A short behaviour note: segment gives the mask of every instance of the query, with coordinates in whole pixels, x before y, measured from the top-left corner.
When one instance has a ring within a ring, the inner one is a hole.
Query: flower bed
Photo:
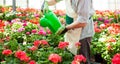
[[[25,9],[19,8],[16,9],[16,12],[12,12],[11,7],[1,7],[0,10],[0,63],[3,64],[72,64],[70,63],[75,64],[80,62],[84,62],[87,60],[81,55],[76,55],[74,59],[74,55],[67,50],[66,47],[69,45],[68,42],[64,42],[63,39],[63,35],[58,35],[52,34],[48,28],[44,28],[39,25],[39,20],[41,16],[42,18],[42,12],[39,10],[28,8]],[[59,14],[58,16],[60,16]]]
[[[93,38],[92,45],[91,44],[92,53],[95,54],[101,54],[101,57],[107,61],[107,63],[111,63],[111,60],[113,56],[117,53],[120,53],[120,42],[119,44],[120,40],[120,13],[119,15],[120,11],[106,11],[102,12],[104,11],[100,12],[102,11],[97,11],[94,17],[95,25],[95,32],[96,32]]]

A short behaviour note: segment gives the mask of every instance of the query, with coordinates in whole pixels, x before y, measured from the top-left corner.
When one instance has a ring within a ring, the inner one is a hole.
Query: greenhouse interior
[[[120,0],[68,0],[0,0],[0,64],[120,64]]]

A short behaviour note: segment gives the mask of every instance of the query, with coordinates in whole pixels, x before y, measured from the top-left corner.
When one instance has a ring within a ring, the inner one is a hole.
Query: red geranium
[[[27,55],[26,54],[24,51],[18,51],[15,53],[15,57],[20,58]]]
[[[34,51],[38,49],[36,46],[31,46],[33,47],[29,48],[31,51]]]
[[[96,27],[94,29],[96,33],[100,33],[101,31],[101,29]]]
[[[40,40],[40,44],[44,45],[48,45],[48,42],[45,40]]]
[[[69,43],[67,42],[60,42],[58,46],[58,48],[63,49],[69,45]]]
[[[32,60],[27,64],[35,64],[37,63],[33,60]]]
[[[76,42],[75,45],[75,46],[79,48],[81,44],[80,42]]]
[[[40,45],[40,41],[39,40],[35,40],[37,41],[34,41],[33,45],[34,43],[34,46],[38,47]]]
[[[117,53],[117,55],[116,53],[112,59],[112,64],[120,64],[120,54]]]
[[[3,50],[2,54],[5,55],[11,55],[12,53],[12,51],[8,49],[7,50]]]
[[[77,55],[74,57],[74,61],[82,62],[86,62],[86,58],[82,55]]]
[[[54,63],[57,63],[62,61],[61,55],[60,57],[58,54],[50,54],[49,58],[48,59]]]
[[[18,51],[15,53],[15,57],[19,58],[22,62],[23,61],[28,62],[30,60],[30,56],[29,58],[24,51]]]

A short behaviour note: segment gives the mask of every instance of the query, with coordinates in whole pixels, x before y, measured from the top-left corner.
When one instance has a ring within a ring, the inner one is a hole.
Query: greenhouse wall
[[[120,9],[120,0],[93,0],[93,5],[95,10],[113,10]],[[18,6],[24,8],[28,7],[33,8],[40,9],[42,4],[44,0],[16,0],[16,6]],[[64,1],[62,1],[60,2],[54,6],[51,6],[51,9],[56,9],[54,8],[59,9],[65,9],[65,5]],[[12,0],[0,0],[0,5],[4,5],[9,6],[7,5],[12,5]]]

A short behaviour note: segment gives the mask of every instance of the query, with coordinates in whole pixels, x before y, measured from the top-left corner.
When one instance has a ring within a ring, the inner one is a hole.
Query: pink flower
[[[102,21],[104,19],[102,18],[98,18],[99,21]]]
[[[37,14],[34,14],[35,17],[39,17],[41,15]]]
[[[53,33],[49,30],[45,31],[49,34],[51,34]]]
[[[76,55],[74,58],[75,61],[84,62],[86,62],[86,58],[82,55]]]
[[[106,19],[105,21],[104,19],[104,23],[109,23],[110,21]]]
[[[34,29],[33,28],[32,33],[36,33],[37,31],[38,30]]]
[[[107,26],[105,24],[101,24],[100,27],[101,29],[105,29]]]
[[[73,59],[72,64],[80,64],[80,62],[74,60]]]
[[[69,45],[69,43],[67,42],[60,42],[58,46],[58,48],[63,49]]]
[[[18,32],[21,32],[25,30],[26,29],[22,27],[18,29]]]
[[[37,63],[33,60],[32,60],[27,64],[35,64]]]
[[[42,30],[41,30],[37,33],[40,35],[46,35],[46,32]]]
[[[24,23],[23,26],[27,26],[27,23]]]
[[[30,32],[26,32],[27,35],[30,35]]]
[[[44,45],[48,45],[48,42],[45,40],[40,40],[40,44]]]
[[[34,51],[38,49],[36,46],[31,46],[33,47],[29,48],[31,51]]]
[[[13,52],[9,49],[5,49],[7,50],[3,50],[2,53],[4,55],[11,55],[12,53]]]
[[[60,57],[58,54],[50,54],[48,59],[54,63],[57,63],[62,61],[61,55]]]

